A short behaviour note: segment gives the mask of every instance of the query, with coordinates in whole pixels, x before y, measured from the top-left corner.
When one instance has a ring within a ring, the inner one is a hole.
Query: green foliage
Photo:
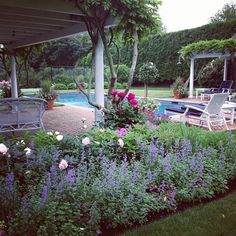
[[[209,53],[213,52],[224,53],[229,53],[231,54],[235,52],[236,48],[236,41],[235,39],[217,40],[213,39],[215,40],[204,40],[194,43],[187,45],[180,50],[182,57],[187,59],[192,56],[199,53],[205,53],[203,52]]]
[[[158,77],[158,70],[155,65],[151,62],[147,62],[147,63],[142,64],[140,68],[139,67],[138,77],[139,81],[141,81],[145,83],[145,84],[154,83]]]
[[[73,78],[71,77],[65,76],[65,74],[64,76],[65,72],[64,70],[62,75],[58,75],[54,77],[53,76],[53,81],[57,84],[65,84],[73,82]]]
[[[41,82],[41,90],[39,92],[39,96],[42,98],[47,100],[56,99],[57,95],[57,93],[56,93],[54,85],[52,85],[50,80],[45,80]]]
[[[227,3],[223,6],[222,10],[220,10],[215,14],[216,15],[210,18],[212,19],[210,19],[212,23],[221,22],[229,21],[234,20],[236,19],[236,4],[234,3]]]
[[[73,90],[77,89],[77,87],[76,83],[69,83],[67,86],[68,90]]]
[[[67,90],[68,89],[66,85],[62,83],[56,83],[55,85],[55,89],[58,90]]]
[[[177,65],[179,55],[178,53],[181,48],[191,43],[197,42],[201,40],[224,39],[230,39],[236,30],[236,20],[232,20],[234,21],[216,23],[212,24],[205,25],[201,27],[175,32],[165,34],[161,35],[156,34],[154,35],[150,35],[148,39],[144,41],[139,44],[139,56],[138,63],[137,67],[148,61],[152,61],[156,65],[158,65],[159,75],[159,79],[160,83],[164,83],[163,82],[171,84],[175,80],[178,75],[185,78],[189,78],[189,63],[190,62],[186,61],[180,65]],[[124,56],[121,59],[121,63],[128,65],[130,65],[131,57],[132,53],[128,47],[123,47],[120,53]],[[197,61],[195,69],[195,76],[205,62],[206,61],[201,60]],[[137,75],[134,79],[137,80]]]
[[[188,89],[183,80],[184,79],[180,77],[176,77],[178,78],[176,79],[172,86],[173,90],[178,92],[180,94],[184,96],[187,96],[188,92]]]

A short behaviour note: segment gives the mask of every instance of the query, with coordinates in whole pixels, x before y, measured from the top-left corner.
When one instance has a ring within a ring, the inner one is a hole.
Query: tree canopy
[[[222,22],[233,20],[235,20],[236,18],[236,4],[234,3],[228,3],[224,5],[222,9],[217,12],[213,17],[211,17],[210,21],[211,23]]]

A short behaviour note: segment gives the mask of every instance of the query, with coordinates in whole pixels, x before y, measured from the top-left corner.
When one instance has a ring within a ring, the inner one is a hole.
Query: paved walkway
[[[54,106],[53,110],[46,110],[43,117],[43,122],[46,130],[49,131],[53,131],[51,130],[62,132],[60,133],[67,134],[74,136],[78,134],[78,133],[89,129],[93,126],[94,122],[94,110],[92,109],[83,108],[76,106],[69,106],[65,105],[67,106],[55,107]],[[82,118],[86,118],[86,120],[83,124],[82,119]],[[86,129],[83,128],[84,124],[88,126],[87,127]]]
[[[73,106],[65,105],[67,106],[57,107],[53,108],[53,110],[46,110],[46,111],[43,118],[43,122],[46,130],[48,131],[52,131],[52,130],[61,132],[61,133],[70,135],[71,136],[75,136],[80,132],[84,132],[82,131],[88,130],[93,127],[95,114],[93,109],[82,108],[77,106]],[[236,129],[236,123],[235,121],[233,125],[228,125],[230,130],[232,130]],[[175,122],[179,122],[179,118],[174,117],[173,121]],[[222,130],[222,127],[218,127],[214,130]],[[86,118],[86,120],[83,124],[82,119],[82,118]],[[85,124],[87,127],[85,130],[83,127]]]

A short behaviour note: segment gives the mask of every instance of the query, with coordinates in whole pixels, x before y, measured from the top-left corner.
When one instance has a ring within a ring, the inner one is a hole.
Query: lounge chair
[[[34,98],[7,98],[3,99],[0,99],[0,133],[13,131],[32,130],[40,129],[44,129],[42,118],[44,112],[47,104],[44,99]]]
[[[213,126],[225,126],[228,131],[228,127],[227,125],[222,107],[228,95],[227,93],[219,93],[217,94],[213,94],[212,98],[211,99],[207,105],[200,104],[192,105],[185,105],[181,107],[177,108],[167,108],[166,111],[172,113],[179,114],[182,121],[186,124],[191,124],[196,125],[208,128],[211,132]]]
[[[228,93],[228,95],[231,91],[231,89],[233,82],[232,80],[224,80],[226,81],[222,81],[220,87],[218,88],[212,88],[208,90],[203,91],[201,94],[201,100],[205,99],[206,98],[210,98],[213,94],[218,93]]]

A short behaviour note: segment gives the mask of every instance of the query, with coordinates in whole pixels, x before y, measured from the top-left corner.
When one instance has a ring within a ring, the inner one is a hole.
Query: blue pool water
[[[76,92],[71,92],[67,93],[60,93],[57,99],[57,102],[64,104],[80,106],[81,107],[89,108],[93,108],[92,106],[88,104],[87,99],[82,93]],[[157,111],[156,110],[156,114],[160,115],[164,114],[166,108],[177,108],[177,109],[186,104],[187,103],[181,102],[174,102],[163,100],[159,100],[160,104],[160,105]],[[92,94],[92,100],[95,101],[95,94]],[[188,103],[189,105],[191,104],[189,103]],[[193,105],[192,103],[191,105]]]
[[[59,103],[71,105],[74,105],[87,108],[93,108],[88,102],[86,96],[79,92],[72,92],[68,93],[60,93],[57,99],[58,104]],[[95,101],[95,94],[92,94],[91,96],[93,101]]]

